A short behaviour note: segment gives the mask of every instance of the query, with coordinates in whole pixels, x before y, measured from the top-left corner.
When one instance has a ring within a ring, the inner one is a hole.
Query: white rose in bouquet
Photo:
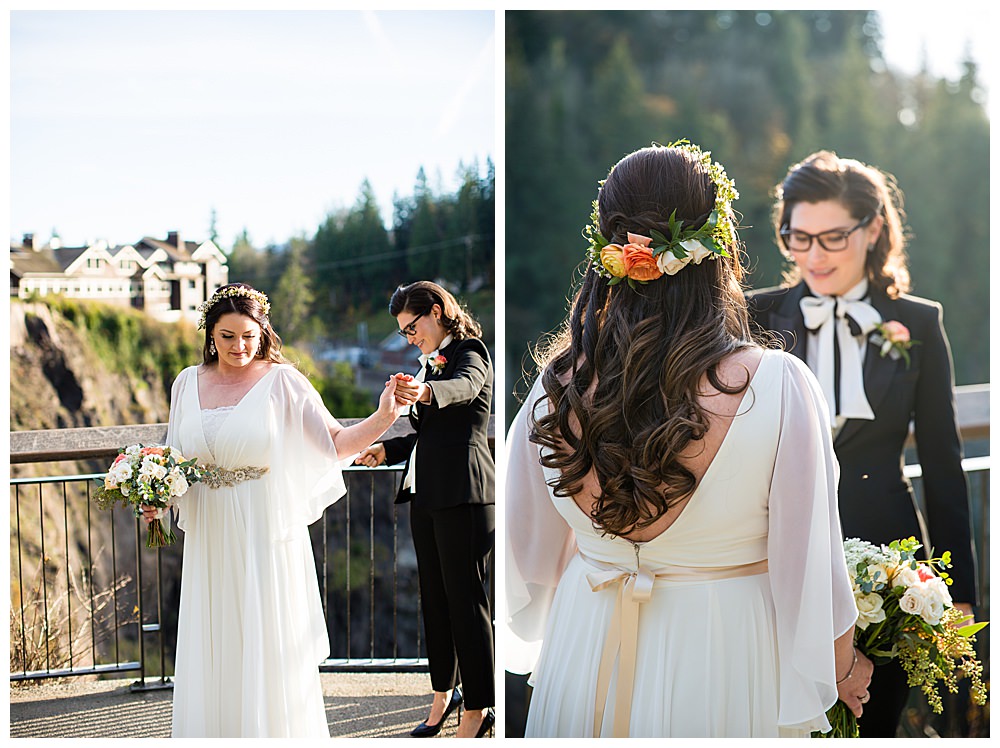
[[[865,630],[870,624],[880,622],[886,619],[886,614],[883,608],[883,598],[879,595],[875,593],[864,594],[864,593],[855,592],[855,602],[858,609],[858,618],[856,624],[859,629]]]
[[[167,471],[165,467],[157,463],[152,456],[146,456],[143,460],[140,470],[140,478],[145,478],[148,480],[161,480],[165,478]]]
[[[167,474],[164,480],[170,489],[170,495],[175,497],[183,495],[188,489],[189,485],[183,473],[178,468],[174,468],[171,472]]]
[[[911,569],[908,564],[903,564],[897,567],[892,582],[893,586],[902,586],[911,588],[921,583],[921,578],[918,569]]]
[[[923,613],[926,606],[926,601],[918,586],[914,586],[907,589],[899,601],[900,609],[907,614],[916,615],[923,617]]]

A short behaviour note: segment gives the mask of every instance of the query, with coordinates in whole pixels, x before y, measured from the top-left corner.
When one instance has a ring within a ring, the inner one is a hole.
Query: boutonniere
[[[429,364],[431,365],[434,374],[439,375],[442,373],[447,362],[446,356],[439,355],[429,360]]]
[[[877,323],[875,327],[876,331],[871,338],[872,342],[879,346],[880,354],[883,358],[888,355],[893,361],[902,357],[908,369],[910,365],[909,348],[914,345],[918,345],[919,341],[911,340],[910,333],[907,327],[898,321],[891,320],[885,322]]]

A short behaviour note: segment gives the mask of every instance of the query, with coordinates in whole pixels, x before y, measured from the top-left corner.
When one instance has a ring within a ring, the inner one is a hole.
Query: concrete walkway
[[[134,679],[98,680],[92,675],[77,678],[41,682],[29,685],[12,685],[10,691],[10,738],[166,738],[171,735],[172,690],[131,693],[128,688]],[[426,717],[430,702],[429,676],[425,673],[321,673],[327,718],[332,737],[409,737],[409,731]],[[454,713],[438,737],[453,737],[458,725]]]

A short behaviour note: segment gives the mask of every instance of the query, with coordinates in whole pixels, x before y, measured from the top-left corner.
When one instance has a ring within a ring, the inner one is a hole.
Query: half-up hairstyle
[[[818,151],[791,167],[785,178],[775,189],[776,202],[773,215],[775,232],[789,225],[792,210],[798,202],[816,203],[831,200],[841,203],[858,222],[875,214],[884,218],[880,234],[866,257],[865,268],[868,281],[892,298],[910,290],[910,282],[905,246],[903,196],[892,175],[853,159],[840,158],[832,151]],[[793,265],[785,274],[784,283],[792,286],[800,281],[799,267]],[[784,247],[780,233],[776,233],[778,245]]]
[[[690,443],[703,439],[709,425],[706,410],[698,404],[698,386],[705,375],[718,391],[734,395],[745,390],[750,380],[731,388],[719,381],[717,364],[735,351],[753,345],[742,285],[741,249],[734,238],[726,256],[686,266],[673,276],[664,276],[633,289],[626,283],[611,285],[591,268],[587,269],[565,325],[537,359],[551,410],[532,423],[531,441],[547,449],[541,463],[561,473],[551,484],[558,497],[579,494],[585,477],[593,469],[601,491],[591,511],[592,522],[605,533],[620,536],[648,526],[693,492],[697,478],[677,458]],[[652,228],[667,234],[670,214],[676,210],[676,219],[699,227],[714,209],[715,185],[698,157],[683,149],[655,146],[629,154],[614,167],[597,196],[601,234],[613,243],[626,244],[628,232],[649,236]]]
[[[248,296],[242,295],[222,296],[205,311],[205,336],[203,346],[203,358],[205,365],[218,361],[218,352],[213,353],[209,346],[214,328],[220,317],[229,313],[235,313],[250,318],[261,326],[261,340],[257,357],[275,363],[289,363],[281,352],[282,341],[271,325],[267,313],[258,298],[263,298],[266,302],[266,297],[251,286],[244,283],[233,283],[219,288],[213,297],[231,287],[244,288],[255,293]]]
[[[406,285],[400,285],[394,292],[390,300],[389,309],[391,315],[396,318],[403,310],[415,315],[426,315],[430,312],[435,303],[442,309],[441,323],[456,341],[471,338],[479,338],[483,335],[481,326],[458,302],[452,294],[439,285],[430,281],[419,281]]]

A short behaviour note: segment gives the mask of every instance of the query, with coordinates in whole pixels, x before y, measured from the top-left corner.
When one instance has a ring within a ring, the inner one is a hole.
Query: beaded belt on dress
[[[202,482],[211,488],[215,489],[225,486],[230,487],[243,482],[257,479],[269,472],[269,467],[261,467],[247,466],[234,469],[227,469],[210,463],[202,466]]]
[[[629,570],[603,563],[580,553],[581,559],[595,570],[586,574],[592,591],[602,590],[615,584],[619,584],[619,593],[601,655],[595,699],[593,737],[600,736],[615,658],[620,652],[615,701],[613,737],[628,737],[637,652],[639,605],[650,600],[656,581],[709,581],[742,577],[767,573],[767,559],[743,565],[715,567],[668,567],[652,570],[639,565],[637,570]]]

